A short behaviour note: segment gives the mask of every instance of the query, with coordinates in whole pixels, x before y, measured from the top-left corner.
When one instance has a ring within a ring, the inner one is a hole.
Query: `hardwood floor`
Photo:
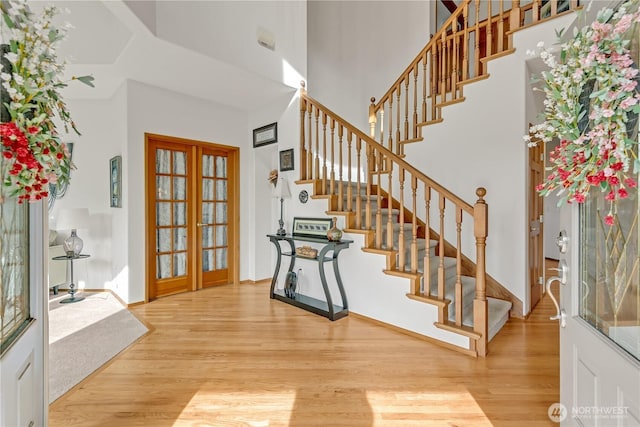
[[[225,286],[171,296],[131,309],[153,330],[50,406],[49,426],[433,426],[553,426],[547,415],[548,406],[559,399],[558,323],[548,319],[554,310],[546,295],[528,320],[511,319],[490,344],[490,355],[485,359],[475,359],[352,316],[333,322],[284,303],[268,299],[268,284]]]

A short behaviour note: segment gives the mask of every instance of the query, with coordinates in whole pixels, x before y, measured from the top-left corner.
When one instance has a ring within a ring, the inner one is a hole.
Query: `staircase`
[[[374,98],[369,109],[370,135],[363,133],[307,94],[303,83],[300,99],[300,184],[312,184],[314,199],[326,199],[328,215],[344,217],[345,233],[363,235],[363,251],[385,257],[384,274],[405,279],[410,283],[406,298],[437,307],[437,319],[431,319],[436,328],[468,338],[468,347],[463,351],[476,356],[486,356],[489,342],[506,322],[515,303],[521,310],[521,302],[486,273],[485,250],[488,226],[488,207],[484,199],[487,190],[480,188],[476,190],[477,199],[472,206],[413,166],[404,157],[404,145],[422,141],[422,127],[443,121],[441,111],[444,106],[464,101],[462,92],[464,85],[487,78],[486,61],[511,52],[511,35],[515,30],[549,19],[577,6],[576,2],[534,1],[522,7],[514,0],[511,8],[492,13],[491,2],[483,2],[487,8],[483,19],[479,0],[465,0],[376,105]]]

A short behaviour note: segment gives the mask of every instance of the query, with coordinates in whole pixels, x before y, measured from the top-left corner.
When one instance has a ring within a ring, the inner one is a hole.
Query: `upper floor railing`
[[[511,34],[517,30],[555,17],[578,7],[578,0],[492,0],[464,0],[461,4],[386,92],[376,103],[373,97],[369,112],[370,135],[396,154],[403,155],[403,143],[421,140],[421,126],[441,120],[441,107],[463,100],[463,84],[487,77],[486,60],[511,52]]]

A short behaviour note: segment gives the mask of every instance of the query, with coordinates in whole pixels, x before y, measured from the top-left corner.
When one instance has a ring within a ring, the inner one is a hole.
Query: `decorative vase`
[[[327,233],[327,239],[330,241],[340,241],[342,236],[342,231],[336,227],[337,219],[337,217],[333,217],[332,220],[332,227]]]

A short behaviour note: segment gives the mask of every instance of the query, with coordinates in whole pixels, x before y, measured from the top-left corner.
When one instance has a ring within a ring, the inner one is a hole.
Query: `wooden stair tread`
[[[444,307],[450,304],[452,301],[445,299],[440,299],[432,297],[421,295],[415,295],[407,292],[406,296],[410,299],[421,302],[434,305],[440,307]]]
[[[465,101],[465,97],[462,97],[446,101],[436,104],[436,107],[439,108],[445,107],[451,105],[457,104]]]
[[[465,336],[471,339],[477,340],[483,337],[482,335],[474,331],[473,328],[465,325],[456,325],[455,322],[446,321],[444,322],[434,322],[434,324],[437,328],[445,330]]]
[[[399,141],[399,144],[407,144],[424,141],[422,137],[416,137],[418,138],[413,138]]]
[[[416,125],[419,126],[426,126],[441,123],[445,120],[442,118],[437,118],[439,119],[428,120],[424,122],[420,122]]]

